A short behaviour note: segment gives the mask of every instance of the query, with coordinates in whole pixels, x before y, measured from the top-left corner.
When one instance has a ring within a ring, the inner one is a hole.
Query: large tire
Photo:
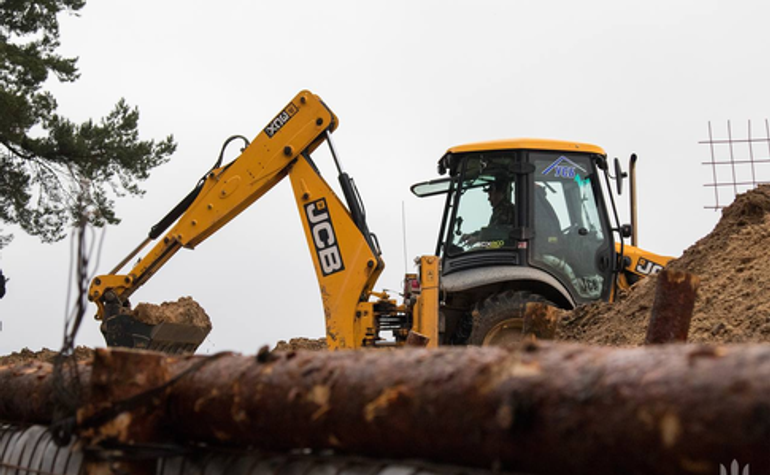
[[[555,305],[541,296],[527,291],[516,291],[510,290],[501,293],[492,295],[477,304],[472,312],[472,330],[466,342],[467,345],[490,346],[497,346],[520,341],[523,337],[523,320],[527,303],[533,302],[551,305]]]

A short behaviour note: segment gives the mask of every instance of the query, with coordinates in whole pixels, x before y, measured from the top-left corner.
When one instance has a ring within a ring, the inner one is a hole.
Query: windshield
[[[571,286],[580,300],[594,300],[600,298],[610,277],[608,268],[601,269],[602,257],[608,253],[611,244],[596,199],[599,189],[590,159],[588,155],[550,152],[531,152],[530,159],[535,166],[534,183],[534,228],[535,234],[531,256],[533,263],[558,276],[564,282]]]
[[[518,160],[513,152],[492,152],[476,154],[467,158],[464,164],[464,170],[458,189],[460,195],[452,228],[447,237],[449,255],[454,255],[470,251],[496,249],[513,247],[517,244],[512,238],[512,231],[519,224],[515,206],[516,188],[516,176],[513,172]]]

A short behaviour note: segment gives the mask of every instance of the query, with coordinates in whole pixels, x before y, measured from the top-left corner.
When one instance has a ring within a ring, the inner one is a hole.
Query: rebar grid
[[[734,138],[732,124],[728,119],[726,131],[727,139],[715,139],[711,121],[708,122],[708,140],[700,141],[699,144],[708,145],[710,152],[710,161],[701,164],[711,166],[712,182],[703,185],[714,189],[714,204],[703,208],[718,210],[727,207],[739,193],[752,189],[759,185],[770,183],[770,181],[758,179],[757,164],[770,164],[770,122],[765,118],[764,123],[764,137],[756,137],[752,135],[752,121],[748,120],[745,138]],[[735,144],[745,144],[749,147],[747,157],[736,156]],[[731,189],[732,194],[729,200],[720,199],[720,190]],[[746,169],[747,166],[750,170],[750,179],[739,179],[739,172]],[[761,155],[759,144],[765,144],[767,148],[767,156]],[[727,159],[717,159],[719,152],[726,148]]]

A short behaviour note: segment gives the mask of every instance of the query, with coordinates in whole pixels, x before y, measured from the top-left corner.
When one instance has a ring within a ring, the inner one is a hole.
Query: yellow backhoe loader
[[[332,349],[404,344],[411,331],[427,338],[429,347],[445,344],[492,344],[516,337],[524,303],[539,300],[564,308],[602,299],[611,299],[616,288],[630,285],[636,277],[659,270],[669,259],[614,242],[612,234],[631,235],[631,227],[611,226],[598,177],[601,171],[609,183],[606,154],[594,145],[541,140],[519,140],[467,145],[450,149],[439,162],[439,171],[448,177],[415,185],[412,191],[419,196],[447,195],[436,253],[419,259],[418,273],[405,276],[403,301],[399,303],[373,288],[384,267],[377,239],[368,229],[364,208],[352,178],[343,171],[330,137],[339,120],[318,96],[303,90],[250,142],[239,136],[227,140],[216,164],[174,209],[152,228],[147,238],[108,274],[93,278],[88,298],[97,304],[97,317],[108,345],[162,350],[169,352],[194,351],[209,331],[193,325],[165,322],[153,325],[135,319],[128,298],[182,248],[192,249],[217,231],[286,177],[290,179],[317,275],[326,322],[327,344]],[[326,141],[337,168],[343,199],[338,196],[320,174],[310,154]],[[240,156],[223,166],[223,150],[236,138],[248,143]],[[502,194],[507,203],[504,210],[486,204],[485,195]],[[157,241],[127,274],[119,272],[151,242]],[[618,187],[623,175],[616,161]],[[391,331],[391,339],[381,337]]]
[[[606,155],[600,147],[591,144],[541,139],[516,139],[469,144],[450,148],[438,163],[439,173],[448,177],[413,185],[412,192],[419,197],[445,195],[444,211],[435,253],[440,257],[440,344],[499,344],[521,338],[524,309],[528,302],[539,302],[566,309],[599,300],[613,300],[617,288],[626,289],[642,276],[658,273],[671,258],[650,253],[635,247],[635,189],[631,190],[632,224],[619,226]],[[615,190],[620,194],[625,174],[616,158],[614,165]],[[611,203],[615,225],[611,224],[601,185],[602,177]],[[636,155],[631,156],[631,181],[633,186]],[[625,237],[632,237],[632,247],[623,244]]]

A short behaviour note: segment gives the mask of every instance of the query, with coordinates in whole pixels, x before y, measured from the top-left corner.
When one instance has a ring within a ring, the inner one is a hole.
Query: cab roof
[[[563,152],[580,152],[593,153],[601,155],[607,155],[601,147],[591,144],[559,140],[532,138],[514,138],[465,144],[452,147],[447,150],[448,154],[483,151],[500,150],[531,149],[529,150],[551,150]]]

